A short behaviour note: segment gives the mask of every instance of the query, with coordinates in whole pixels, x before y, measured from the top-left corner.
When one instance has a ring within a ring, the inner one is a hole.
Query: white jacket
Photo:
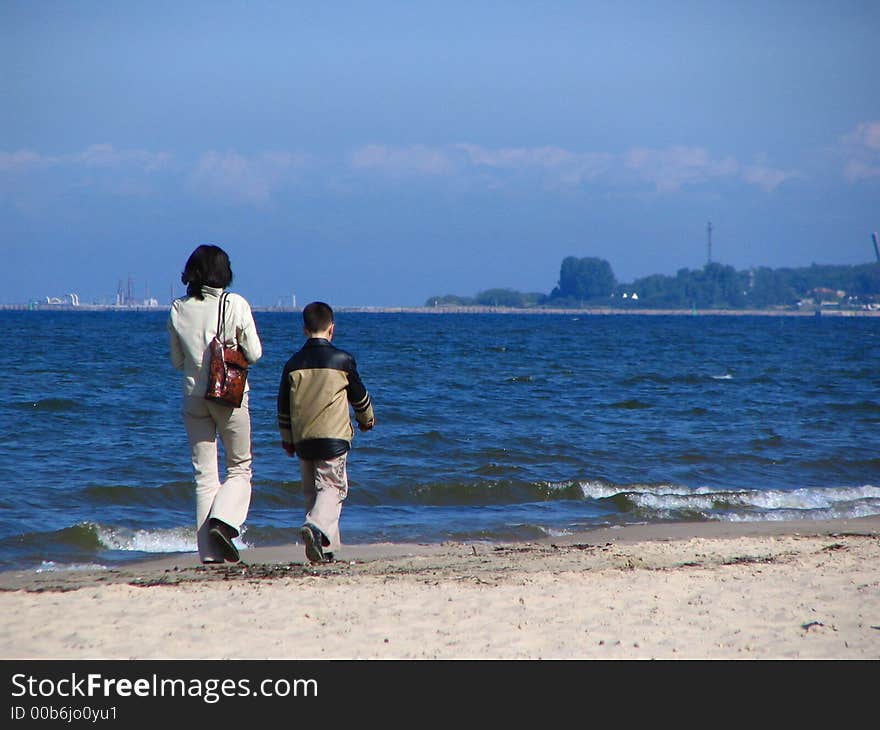
[[[217,332],[219,301],[224,289],[202,286],[203,300],[189,296],[177,299],[172,304],[167,325],[169,337],[170,359],[173,366],[184,373],[184,394],[189,395],[203,395],[208,383],[209,344]],[[229,293],[226,300],[225,337],[227,346],[237,345],[250,364],[257,362],[262,355],[262,346],[248,301],[238,294]]]

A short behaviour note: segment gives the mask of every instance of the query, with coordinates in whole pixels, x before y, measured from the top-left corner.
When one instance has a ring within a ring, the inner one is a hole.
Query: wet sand
[[[880,659],[880,516],[827,522],[685,523],[604,528],[535,542],[350,545],[341,550],[335,563],[313,566],[306,561],[300,544],[242,550],[242,563],[203,567],[195,554],[178,554],[111,570],[0,573],[0,658],[7,659],[369,659]]]

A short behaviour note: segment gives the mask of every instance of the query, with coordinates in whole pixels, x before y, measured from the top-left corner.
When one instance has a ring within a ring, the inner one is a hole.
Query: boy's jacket
[[[359,376],[354,357],[321,338],[310,338],[299,351],[290,358],[284,367],[278,393],[278,424],[283,442],[293,444],[298,456],[305,459],[331,459],[349,451],[354,434],[349,411],[350,403],[358,422],[364,426],[374,419],[370,396]]]

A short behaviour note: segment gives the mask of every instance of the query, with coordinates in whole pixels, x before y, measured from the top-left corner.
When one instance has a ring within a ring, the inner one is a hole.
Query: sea
[[[344,543],[479,541],[525,541],[567,535],[592,527],[671,522],[813,520],[880,515],[880,318],[768,316],[365,312],[339,311],[334,344],[352,353],[373,400],[378,423],[372,432],[356,434],[348,463],[350,490],[340,519]],[[165,310],[153,311],[2,311],[0,323],[10,336],[0,354],[0,570],[51,571],[112,568],[135,561],[196,551],[194,490],[187,442],[180,413],[181,375],[169,364]],[[254,481],[251,509],[238,542],[245,561],[249,548],[297,543],[305,511],[298,466],[281,448],[276,422],[276,398],[283,364],[303,342],[299,312],[255,311],[265,356],[250,370]],[[291,549],[290,561],[303,559],[299,549]]]

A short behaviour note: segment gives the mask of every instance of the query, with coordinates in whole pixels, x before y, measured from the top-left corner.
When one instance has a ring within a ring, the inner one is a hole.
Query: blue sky
[[[178,278],[188,254],[199,243],[216,243],[231,253],[236,289],[257,305],[320,299],[340,305],[417,306],[434,294],[471,294],[494,286],[549,293],[565,256],[598,256],[609,261],[619,281],[702,266],[707,259],[706,224],[713,222],[712,259],[736,268],[866,263],[875,260],[870,235],[880,224],[880,2],[626,2],[293,2],[72,2],[0,0],[0,303],[78,292],[81,301],[112,301],[119,282],[132,277],[136,294],[166,302],[183,291]]]

